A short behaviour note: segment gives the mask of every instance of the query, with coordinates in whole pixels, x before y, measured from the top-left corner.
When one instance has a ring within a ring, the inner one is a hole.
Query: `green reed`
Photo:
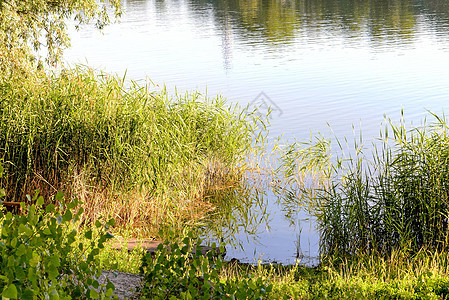
[[[134,82],[125,83],[124,79],[81,67],[70,70],[63,70],[59,75],[41,73],[21,78],[0,78],[0,154],[6,170],[6,175],[1,184],[6,188],[8,200],[24,199],[23,195],[39,188],[45,199],[60,190],[83,200],[86,220],[91,220],[107,212],[113,214],[120,226],[146,228],[166,222],[177,223],[194,219],[203,212],[202,203],[207,202],[206,195],[216,188],[231,184],[246,153],[250,149],[255,126],[250,120],[249,114],[236,106],[231,107],[220,97],[210,99],[197,92],[169,95],[165,88],[145,85],[141,86]]]
[[[317,220],[317,225],[321,235],[321,251],[323,255],[349,255],[365,253],[376,253],[388,256],[396,248],[414,253],[423,248],[438,250],[448,249],[449,199],[449,143],[448,128],[445,117],[433,116],[436,120],[428,124],[425,120],[421,126],[407,129],[403,118],[399,124],[389,121],[379,139],[369,149],[364,146],[362,138],[354,142],[347,152],[331,158],[331,148],[324,148],[323,152],[317,153],[318,159],[311,162],[322,161],[317,171],[323,178],[313,187],[305,188],[298,180],[311,163],[304,159],[304,153],[312,153],[324,143],[319,140],[311,145],[299,147],[297,151],[289,150],[287,158],[299,154],[296,159],[284,160],[282,170],[288,179],[298,182],[296,188],[302,196],[297,199],[310,210]],[[341,143],[338,143],[340,152],[344,149]],[[321,159],[324,153],[329,159]]]

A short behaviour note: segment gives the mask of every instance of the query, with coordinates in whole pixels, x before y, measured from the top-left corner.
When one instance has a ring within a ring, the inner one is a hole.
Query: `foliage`
[[[188,262],[180,258],[179,254],[167,256],[167,250],[162,261],[157,255],[152,262],[147,254],[147,265],[152,264],[151,278],[148,273],[145,278],[144,297],[148,298],[160,295],[159,299],[184,299],[188,298],[186,291],[190,285],[196,297],[226,299],[232,298],[233,292],[236,299],[251,299],[251,283],[245,288],[237,286],[241,280],[248,282],[248,277],[254,282],[263,282],[268,288],[263,287],[266,293],[262,297],[268,299],[426,299],[449,299],[448,263],[449,255],[445,252],[422,251],[411,257],[405,252],[395,252],[389,257],[380,257],[376,255],[360,255],[347,259],[337,258],[315,267],[310,267],[299,265],[260,264],[256,265],[227,262],[216,268],[220,283],[233,282],[235,286],[228,286],[227,293],[216,293],[212,295],[200,294],[203,280],[201,272],[197,272],[193,278],[183,273],[201,269],[202,264],[197,262],[197,266],[189,267],[188,263],[192,264],[197,257],[191,255]],[[215,276],[210,272],[209,282],[211,286],[207,291],[219,288],[218,280],[214,280]],[[162,263],[157,266],[157,260]],[[215,263],[210,261],[211,266]]]
[[[137,245],[131,250],[128,249],[128,239],[132,238],[132,232],[130,230],[127,235],[121,236],[114,235],[114,238],[109,242],[104,245],[99,254],[99,267],[103,270],[107,270],[120,272],[127,273],[138,274],[142,263],[142,258],[146,251],[147,250],[139,245]]]
[[[448,299],[449,280],[447,280],[447,253],[442,253],[427,251],[421,252],[411,257],[405,251],[394,251],[390,256],[385,258],[374,255],[359,255],[347,260],[343,260],[335,265],[329,264],[323,264],[320,278],[309,286],[311,296],[309,299],[331,298],[336,299],[358,299],[362,298],[373,299]]]
[[[355,142],[354,147],[345,158],[338,157],[329,170],[326,183],[305,203],[316,217],[321,236],[320,246],[323,255],[351,255],[368,252],[386,255],[399,248],[414,253],[423,248],[442,250],[449,246],[449,225],[447,216],[449,215],[448,195],[449,191],[449,128],[444,117],[435,116],[435,121],[429,124],[425,122],[420,126],[407,130],[404,121],[397,125],[390,121],[379,141],[373,145],[372,160],[364,154],[362,142]]]
[[[92,230],[86,231],[84,242],[77,242],[77,233],[72,224],[78,219],[83,210],[73,211],[80,204],[75,200],[65,205],[62,193],[58,193],[55,198],[57,205],[51,204],[43,208],[44,199],[36,193],[31,202],[36,203],[27,207],[22,203],[23,214],[14,215],[10,212],[0,212],[1,229],[0,246],[0,289],[4,298],[17,299],[95,299],[106,296],[112,296],[114,288],[113,284],[109,282],[101,287],[97,279],[101,273],[98,267],[98,254],[103,245],[112,236],[104,230],[113,224],[113,220],[109,221],[104,228],[99,221],[96,225],[99,230],[99,237],[92,236]]]
[[[188,222],[198,217],[199,212],[210,209],[210,205],[202,203],[211,190],[232,185],[232,178],[237,172],[237,166],[242,160],[252,141],[252,128],[245,113],[236,107],[229,107],[222,98],[209,99],[197,93],[170,96],[165,89],[148,86],[140,86],[131,81],[127,88],[123,79],[81,68],[65,71],[57,75],[40,74],[18,80],[0,78],[0,153],[5,163],[6,175],[2,182],[10,199],[21,199],[23,195],[39,188],[45,198],[54,194],[56,190],[65,190],[69,196],[76,194],[84,204],[86,219],[93,220],[103,212],[111,213],[120,226],[148,228],[167,222]]]
[[[243,274],[224,280],[220,280],[220,272],[223,268],[223,263],[221,255],[225,249],[222,245],[218,254],[214,243],[211,250],[203,257],[200,246],[202,240],[193,238],[191,231],[181,242],[166,242],[158,246],[158,250],[154,255],[149,253],[144,256],[141,268],[141,272],[144,276],[144,285],[142,291],[142,299],[249,299],[260,299],[265,297],[271,290],[272,286],[261,277],[253,278],[249,275]]]
[[[298,266],[264,266],[268,273],[267,276],[273,284],[273,288],[267,298],[272,299],[445,299],[449,299],[448,260],[449,256],[447,252],[422,251],[410,257],[408,253],[401,251],[396,251],[389,257],[382,257],[375,255],[360,255],[354,256],[349,259],[343,259],[336,257],[315,267]],[[261,276],[258,267],[253,266],[248,271],[252,275]]]
[[[104,0],[100,1],[90,0],[62,1],[40,0],[0,0],[0,71],[10,70],[15,70],[28,71],[33,68],[33,50],[37,51],[44,45],[48,54],[47,61],[52,64],[56,63],[61,58],[63,49],[69,45],[69,40],[66,31],[66,22],[72,18],[79,24],[95,20],[97,28],[101,28],[109,22],[108,10],[108,6],[114,7],[116,16],[120,15],[120,1],[114,0]]]

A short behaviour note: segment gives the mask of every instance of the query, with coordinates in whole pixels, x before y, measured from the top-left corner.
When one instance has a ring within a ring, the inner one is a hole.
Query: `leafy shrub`
[[[260,277],[254,279],[249,275],[243,274],[224,280],[220,279],[220,271],[223,267],[222,257],[213,250],[208,252],[204,255],[201,254],[201,248],[196,246],[201,244],[201,239],[194,239],[192,233],[188,233],[186,237],[180,243],[167,241],[163,244],[160,244],[155,254],[148,253],[144,256],[141,271],[144,276],[144,285],[141,294],[143,299],[236,299],[262,299],[271,291],[272,285],[267,283]],[[224,247],[220,245],[220,254],[224,252]],[[212,249],[216,249],[214,244],[212,244]]]
[[[77,241],[77,232],[72,224],[78,219],[83,210],[73,211],[79,204],[76,199],[63,206],[63,194],[59,191],[54,199],[58,205],[51,204],[43,208],[44,198],[37,192],[33,198],[27,199],[35,204],[27,207],[22,203],[23,214],[17,215],[0,210],[1,235],[0,240],[0,291],[2,291],[2,297],[13,299],[96,299],[100,297],[99,291],[105,296],[112,296],[114,288],[113,284],[109,282],[101,287],[97,279],[101,273],[97,266],[99,249],[103,247],[103,243],[113,236],[104,231],[113,224],[113,220],[108,221],[104,227],[98,220],[96,224],[98,237],[93,236],[92,230],[85,231],[83,242]],[[4,202],[0,200],[0,205]]]

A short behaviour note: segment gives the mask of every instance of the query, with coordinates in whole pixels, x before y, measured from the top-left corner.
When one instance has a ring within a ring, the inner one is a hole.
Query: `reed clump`
[[[447,249],[449,245],[449,130],[446,119],[433,114],[434,121],[429,123],[425,121],[420,126],[407,128],[403,119],[396,125],[390,120],[379,138],[368,150],[369,155],[364,154],[366,149],[362,140],[356,141],[346,154],[324,160],[324,165],[320,167],[326,179],[306,197],[299,199],[316,218],[321,237],[320,242],[322,255],[329,257],[343,257],[369,253],[381,256],[390,256],[393,251],[401,251],[410,255],[423,249],[440,252]],[[298,159],[284,164],[284,170],[301,169],[300,164],[304,162]],[[285,171],[291,180],[296,177]],[[343,148],[339,142],[340,152]],[[330,154],[335,152],[326,150]]]
[[[141,86],[132,81],[126,84],[123,79],[82,67],[78,67],[53,74],[36,73],[21,77],[0,76],[0,156],[5,168],[5,176],[0,183],[5,188],[8,201],[22,200],[26,194],[34,194],[34,190],[39,189],[44,198],[49,199],[59,190],[65,191],[67,198],[78,197],[84,204],[84,222],[90,222],[101,215],[108,214],[115,218],[118,227],[139,229],[153,232],[162,224],[168,223],[172,225],[193,222],[214,207],[207,201],[207,195],[217,189],[231,186],[239,175],[238,166],[251,144],[253,128],[246,116],[238,107],[229,107],[221,97],[210,99],[196,92],[170,96],[165,89],[158,89],[153,86]]]

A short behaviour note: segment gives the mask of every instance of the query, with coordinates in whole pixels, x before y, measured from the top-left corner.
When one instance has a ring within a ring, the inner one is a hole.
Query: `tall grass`
[[[1,184],[6,188],[8,200],[24,199],[23,195],[39,188],[46,199],[58,190],[66,191],[67,196],[79,197],[84,203],[86,223],[107,212],[115,217],[118,226],[152,231],[164,223],[179,224],[193,221],[205,213],[209,206],[206,196],[215,189],[231,185],[238,174],[238,167],[251,145],[253,128],[247,114],[237,107],[231,107],[220,97],[209,99],[197,92],[170,96],[165,89],[139,85],[133,82],[125,84],[123,79],[82,67],[70,70],[63,70],[59,75],[38,73],[22,78],[0,77],[0,156],[4,163],[6,175]]]
[[[436,253],[432,251],[421,250],[411,258],[402,251],[392,251],[391,257],[382,257],[377,255],[365,254],[343,259],[337,264],[331,261],[312,268],[301,265],[291,265],[287,266],[272,264],[249,265],[229,263],[221,270],[220,275],[224,280],[242,278],[241,274],[250,274],[253,279],[257,280],[261,279],[272,286],[271,291],[266,298],[271,299],[417,299],[448,299],[449,295],[448,262],[448,253]]]
[[[313,269],[299,266],[283,272],[275,280],[272,297],[274,299],[370,299],[448,299],[449,294],[448,265],[448,253],[440,253],[421,251],[415,255],[413,259],[406,257],[402,251],[393,251],[391,256],[387,258],[376,255],[360,255],[345,260],[337,265],[325,264]]]
[[[446,250],[449,244],[448,218],[449,214],[449,132],[445,117],[434,116],[434,121],[430,123],[424,121],[422,125],[408,129],[403,119],[398,125],[390,121],[379,139],[369,150],[370,155],[365,154],[364,145],[356,141],[350,155],[334,159],[325,160],[322,169],[328,170],[325,180],[304,203],[316,218],[321,237],[320,245],[322,254],[343,256],[365,253],[375,253],[387,256],[398,249],[410,253],[415,253],[424,248],[437,251]],[[298,159],[283,164],[287,167],[298,166],[304,162]],[[289,168],[284,168],[284,173],[293,178],[299,177],[285,172]]]

